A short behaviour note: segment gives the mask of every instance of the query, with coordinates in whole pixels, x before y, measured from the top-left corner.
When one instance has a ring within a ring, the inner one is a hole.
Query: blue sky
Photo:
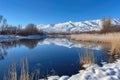
[[[6,18],[7,18],[9,24],[11,24],[15,25],[20,24],[25,25],[29,23],[42,24],[53,24],[62,22],[73,21],[81,21],[95,19],[101,19],[105,17],[118,18],[120,18],[120,0],[0,0],[0,15],[2,15]]]

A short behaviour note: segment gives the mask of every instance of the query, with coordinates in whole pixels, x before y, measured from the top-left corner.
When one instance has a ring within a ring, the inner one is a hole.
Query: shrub
[[[110,32],[110,28],[112,27],[111,19],[109,18],[107,19],[103,19],[102,24],[102,28],[100,32],[101,33],[105,33]]]
[[[34,24],[28,24],[25,29],[22,29],[19,34],[20,35],[25,35],[23,36],[30,35],[43,35],[43,32],[37,29],[36,25]]]

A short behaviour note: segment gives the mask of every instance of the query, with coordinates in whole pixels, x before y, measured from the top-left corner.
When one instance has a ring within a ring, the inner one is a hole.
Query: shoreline
[[[31,35],[25,36],[13,35],[0,35],[0,42],[8,41],[15,40],[28,39],[37,39],[46,38],[46,36],[42,35],[43,36],[39,35]]]
[[[120,62],[119,58],[116,62],[112,63],[104,64],[103,67],[99,67],[98,65],[93,65],[87,68],[85,69],[87,70],[81,70],[78,72],[79,73],[71,76],[64,75],[62,76],[60,76],[57,75],[48,77],[47,76],[47,80],[118,80],[120,79],[120,71],[119,73],[120,69],[120,66],[119,68]],[[41,80],[46,80],[46,79],[38,79]]]

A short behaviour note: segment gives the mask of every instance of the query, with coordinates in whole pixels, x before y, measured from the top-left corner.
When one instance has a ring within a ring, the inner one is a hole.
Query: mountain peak
[[[64,23],[60,23],[52,25],[49,24],[45,25],[38,25],[37,27],[41,30],[45,32],[50,32],[48,33],[52,32],[57,33],[64,32],[68,33],[77,32],[92,31],[93,30],[97,31],[101,29],[102,24],[102,20],[100,19],[96,19],[98,20],[91,20],[80,22],[75,22],[69,21]],[[119,25],[120,23],[120,19],[111,19],[112,24],[117,25]]]

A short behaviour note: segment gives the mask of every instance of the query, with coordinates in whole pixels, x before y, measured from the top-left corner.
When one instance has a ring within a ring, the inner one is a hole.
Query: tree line
[[[0,35],[21,35],[25,36],[30,35],[43,35],[43,32],[44,31],[39,30],[36,26],[35,24],[31,23],[24,27],[24,28],[20,25],[16,26],[10,25],[7,23],[7,19],[0,15]],[[96,30],[92,31],[81,32],[69,33],[64,32],[62,33],[57,33],[51,32],[53,33],[49,33],[45,32],[47,33],[44,32],[46,34],[50,35],[59,34],[63,35],[74,34],[89,33],[92,34],[97,33],[101,34],[102,33],[117,32],[120,32],[120,25],[113,25],[112,22],[111,18],[104,18],[102,21],[102,29],[99,31],[94,31]]]
[[[7,23],[7,19],[0,15],[0,35],[21,35],[25,36],[30,35],[43,35],[43,32],[37,28],[37,26],[35,24],[31,23],[24,27],[26,28],[24,28],[20,25],[16,26],[10,25]]]

